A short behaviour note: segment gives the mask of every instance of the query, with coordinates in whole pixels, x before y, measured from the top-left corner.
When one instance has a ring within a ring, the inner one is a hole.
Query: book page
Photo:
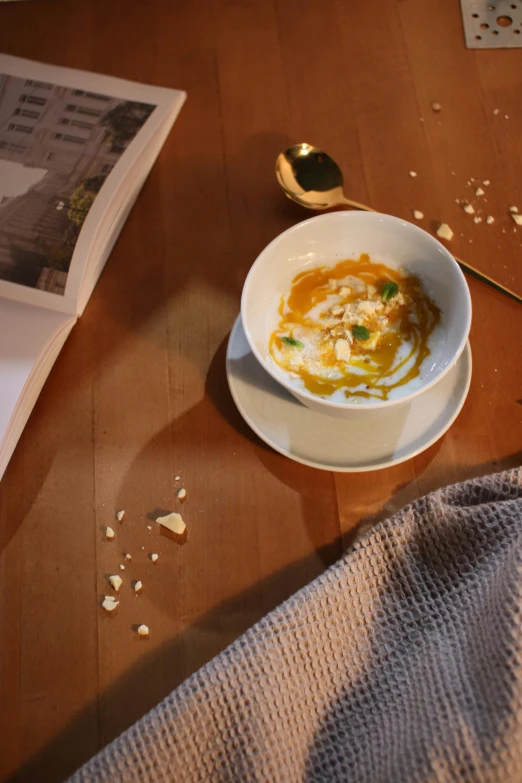
[[[0,304],[0,478],[4,470],[43,384],[62,345],[77,319],[65,314],[13,301],[4,300]]]
[[[171,125],[185,100],[185,94],[179,91],[139,84],[95,74],[36,63],[0,54],[0,296],[72,314],[76,314],[81,285],[99,227],[111,211],[120,212],[125,195],[124,183],[144,150],[157,139],[166,124]]]

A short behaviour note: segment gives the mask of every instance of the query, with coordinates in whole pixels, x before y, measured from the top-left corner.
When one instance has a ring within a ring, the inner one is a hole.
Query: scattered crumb
[[[475,191],[476,196],[480,196],[484,195],[484,191],[485,192],[481,187],[478,187]]]
[[[434,112],[440,112],[442,108],[442,107],[439,103],[435,102],[431,104],[431,107]]]
[[[494,115],[498,115],[500,110],[497,108],[495,109],[494,109],[493,113]]]
[[[146,548],[143,546],[140,548],[143,550]]]
[[[482,217],[478,216],[475,216],[474,219],[474,223],[476,223],[477,224],[482,222]]]
[[[186,496],[187,493],[186,492],[185,488],[182,488],[178,490],[177,495],[178,499],[183,500]]]
[[[504,115],[505,120],[506,119],[509,119],[509,115],[505,114],[507,115]]]
[[[509,207],[509,211],[512,213],[518,213],[518,208],[515,206],[513,205]]]
[[[139,580],[135,582],[134,587],[134,591],[137,592],[141,591],[143,587],[142,582]]]
[[[128,553],[126,553],[125,556],[125,560],[129,562],[132,560],[132,556]]]
[[[108,540],[110,540],[114,539],[115,535],[114,530],[109,526],[106,528],[105,535]]]
[[[151,553],[150,556],[151,561],[155,563],[158,559],[159,557],[157,553]]]
[[[147,525],[147,529],[150,531],[152,530],[152,526],[151,525]]]
[[[116,519],[121,522],[123,519],[125,515],[125,511],[124,510],[120,510],[116,512]]]
[[[417,172],[413,171],[410,170],[409,172],[409,176],[411,177],[415,177],[417,176]]]
[[[102,607],[108,612],[112,612],[119,605],[119,601],[118,601],[112,596],[105,596],[104,600],[102,603]]]
[[[124,564],[120,564],[119,568],[121,569],[119,570],[125,570],[125,566]]]
[[[109,582],[110,584],[116,592],[118,592],[122,583],[122,578],[118,575],[111,575],[113,576],[109,576]]]
[[[513,213],[512,214],[511,216],[517,225],[522,226],[522,215]]]
[[[421,211],[417,210],[413,210],[413,215],[415,219],[420,220],[424,218],[424,214]]]
[[[139,635],[143,637],[148,636],[149,632],[149,629],[147,625],[143,624],[142,624],[138,627],[137,631],[138,635]]]
[[[181,477],[179,476],[175,476],[175,481],[179,481]]]
[[[483,180],[482,184],[485,186],[489,186],[490,184],[490,180],[486,179],[487,180]]]
[[[448,240],[446,241],[451,241],[452,237],[453,237],[454,233],[451,229],[448,224],[442,222],[439,226],[436,232],[439,237]]]
[[[186,526],[180,514],[172,513],[165,516],[156,518],[156,522],[160,524],[178,535],[182,535],[186,531]]]
[[[490,215],[489,214],[486,218],[486,223],[489,225],[493,223],[494,221],[494,217]]]
[[[462,206],[463,210],[468,214],[474,214],[475,212],[474,207],[470,204],[468,203],[464,203]]]

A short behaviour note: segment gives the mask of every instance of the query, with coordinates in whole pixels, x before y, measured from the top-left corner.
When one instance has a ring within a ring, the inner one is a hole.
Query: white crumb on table
[[[494,115],[498,115],[500,111],[497,107],[496,109],[493,110],[493,113]]]
[[[132,556],[128,553],[126,553],[125,556],[125,560],[130,562],[132,560]]]
[[[114,539],[115,535],[114,530],[109,526],[106,527],[105,535],[108,540],[110,540]]]
[[[490,184],[490,180],[488,179],[484,180],[483,180],[482,184],[485,186],[489,186]]]
[[[462,205],[462,209],[468,214],[474,214],[475,212],[474,208],[471,204],[467,203],[465,203]]]
[[[490,215],[489,214],[486,218],[486,222],[489,226],[490,225],[494,222],[494,217]]]
[[[183,500],[186,496],[186,489],[184,488],[180,488],[177,492],[177,498],[181,500]]]
[[[152,526],[151,525],[147,525],[147,530],[151,531],[152,530]]]
[[[125,566],[124,564],[120,564],[119,568],[121,569],[119,570],[125,570]]]
[[[156,520],[156,522],[175,533],[181,535],[185,532],[186,526],[180,514],[174,512],[165,516],[159,517]]]
[[[433,102],[431,105],[432,110],[435,112],[440,112],[442,108],[441,104],[440,104],[437,102]]]
[[[441,223],[437,229],[436,233],[439,237],[449,241],[453,238],[454,233],[447,223]]]
[[[120,510],[116,512],[116,519],[121,522],[123,519],[125,515],[125,510]]]
[[[137,580],[134,585],[134,591],[137,592],[141,591],[143,587],[142,582],[139,580]]]
[[[114,597],[110,596],[105,596],[101,606],[108,612],[112,612],[119,605],[119,601],[117,601]]]
[[[110,584],[116,592],[118,592],[120,588],[122,583],[122,578],[118,575],[111,575],[108,580]]]
[[[509,211],[512,213],[518,213],[518,209],[517,206],[513,205],[509,207]]]
[[[476,188],[475,192],[476,196],[480,196],[484,195],[485,192],[480,186]]]
[[[504,117],[505,119],[509,119],[509,115],[505,114]]]
[[[416,172],[412,170],[411,170],[408,172],[410,177],[415,177],[417,176],[417,172]]]
[[[159,555],[156,553],[151,553],[150,556],[151,561],[154,563],[158,561]]]
[[[420,220],[424,218],[424,214],[419,210],[413,210],[413,215],[415,219]]]
[[[522,226],[522,215],[513,213],[512,212],[511,216],[514,221],[517,225]]]
[[[482,222],[482,217],[478,216],[475,216],[473,220],[475,221],[473,222],[477,224]]]
[[[137,631],[138,635],[143,637],[148,636],[149,632],[149,629],[147,625],[143,624],[142,624],[138,627]]]
[[[175,476],[175,481],[179,481],[181,477],[179,476]]]

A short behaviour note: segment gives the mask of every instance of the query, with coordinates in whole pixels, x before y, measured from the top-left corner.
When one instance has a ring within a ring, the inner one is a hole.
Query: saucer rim
[[[402,456],[376,465],[367,463],[357,466],[334,466],[300,457],[274,443],[257,425],[245,411],[234,386],[234,378],[231,370],[230,347],[240,328],[244,329],[240,313],[231,330],[227,344],[226,359],[226,371],[228,386],[235,405],[243,419],[256,435],[268,446],[283,456],[306,466],[330,472],[341,473],[353,473],[372,472],[392,467],[412,459],[425,451],[440,439],[450,428],[460,413],[467,399],[471,383],[473,362],[470,343],[468,339],[463,350],[454,365],[444,377],[446,378],[464,364],[468,365],[467,377],[462,394],[451,417],[437,433],[426,443]],[[315,417],[320,418],[324,417],[331,418],[328,414],[308,409]],[[437,383],[426,391],[427,396],[436,389]],[[257,359],[248,344],[249,351],[259,364]],[[261,370],[266,371],[261,364]],[[278,382],[271,378],[275,384]]]

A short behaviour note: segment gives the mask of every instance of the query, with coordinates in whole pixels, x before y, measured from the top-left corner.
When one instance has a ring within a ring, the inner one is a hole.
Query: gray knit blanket
[[[75,783],[103,781],[277,782],[352,781],[359,783],[385,783],[478,781],[486,783],[522,783],[522,468],[445,488],[422,498],[374,528],[328,571],[279,607],[193,676],[73,776]]]

